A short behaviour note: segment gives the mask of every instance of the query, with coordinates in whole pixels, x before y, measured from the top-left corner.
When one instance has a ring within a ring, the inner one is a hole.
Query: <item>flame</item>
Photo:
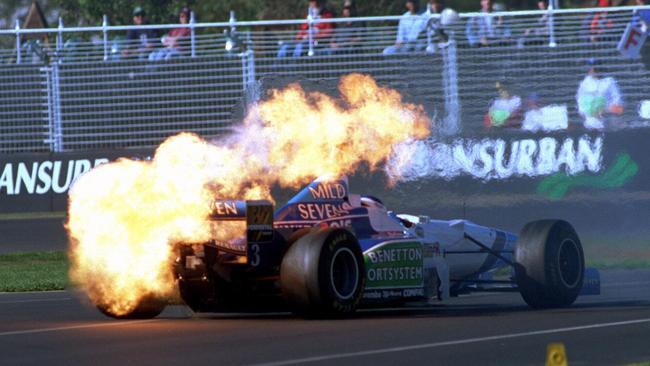
[[[391,155],[395,144],[428,136],[430,123],[422,107],[403,102],[400,94],[394,90],[379,86],[369,75],[351,74],[342,78],[339,85],[341,98],[337,99],[318,92],[307,93],[297,84],[292,84],[282,90],[272,90],[268,99],[255,106],[234,133],[210,143],[193,134],[183,133],[169,138],[158,147],[151,162],[122,159],[96,168],[81,177],[70,190],[68,230],[70,238],[71,280],[89,294],[90,299],[111,314],[124,315],[134,310],[143,299],[151,296],[161,298],[173,293],[175,284],[170,266],[174,258],[173,243],[201,243],[211,239],[226,240],[241,232],[243,224],[210,222],[210,203],[215,199],[271,199],[270,187],[275,184],[296,188],[325,173],[339,176],[353,172],[363,161],[374,170]]]

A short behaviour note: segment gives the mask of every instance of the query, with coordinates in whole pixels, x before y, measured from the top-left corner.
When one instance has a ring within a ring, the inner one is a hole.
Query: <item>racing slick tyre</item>
[[[118,315],[111,310],[107,304],[96,304],[96,306],[100,312],[109,317],[120,319],[149,319],[154,318],[160,314],[164,309],[166,307],[167,301],[151,297],[143,298],[138,305],[128,313]]]
[[[347,230],[339,228],[327,228],[314,231],[302,237],[291,246],[285,255],[281,264],[280,279],[283,297],[296,313],[307,316],[341,316],[352,314],[356,309],[361,299],[365,284],[365,269],[363,255],[357,240],[354,235]]]
[[[582,247],[577,234],[571,224],[562,220],[540,220],[531,222],[525,225],[519,236],[515,252],[515,264],[516,282],[523,298],[527,304],[534,308],[549,308],[569,306],[575,301],[582,287],[584,274],[584,257]]]

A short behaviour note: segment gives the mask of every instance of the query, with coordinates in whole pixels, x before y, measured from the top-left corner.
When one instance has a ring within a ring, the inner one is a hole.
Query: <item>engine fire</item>
[[[340,99],[320,93],[307,93],[296,83],[284,89],[271,91],[268,98],[257,105],[232,134],[209,143],[194,134],[182,133],[169,138],[158,147],[152,161],[136,161],[125,159],[100,166],[81,176],[70,191],[67,227],[70,239],[71,280],[86,292],[93,302],[110,314],[117,315],[128,313],[144,298],[169,296],[174,290],[174,279],[170,270],[174,257],[171,242],[197,243],[213,239],[227,241],[234,233],[242,231],[241,222],[215,222],[210,220],[214,201],[220,199],[271,199],[270,187],[275,184],[285,187],[297,187],[324,173],[339,175],[352,172],[363,162],[373,169],[377,168],[392,154],[394,145],[413,139],[423,138],[429,134],[430,123],[422,107],[403,102],[402,97],[397,91],[379,86],[370,76],[351,74],[342,78],[339,85]]]

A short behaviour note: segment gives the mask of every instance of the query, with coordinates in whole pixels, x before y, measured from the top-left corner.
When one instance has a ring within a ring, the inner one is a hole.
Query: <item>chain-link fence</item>
[[[639,116],[638,107],[648,95],[648,73],[639,59],[624,58],[616,47],[633,15],[633,8],[600,9],[462,14],[457,22],[442,25],[439,15],[423,15],[409,20],[418,37],[396,46],[400,17],[318,19],[257,22],[192,23],[185,25],[111,26],[49,29],[47,42],[33,35],[46,30],[0,30],[0,37],[12,37],[15,48],[0,50],[0,152],[64,151],[122,147],[153,147],[169,136],[181,131],[192,131],[209,138],[225,133],[240,118],[247,103],[263,95],[264,89],[293,81],[322,80],[335,82],[342,75],[353,72],[369,73],[382,84],[398,89],[408,100],[422,104],[444,133],[482,131],[492,103],[504,91],[519,98],[522,110],[530,100],[539,105],[556,105],[565,107],[570,126],[582,124],[575,93],[588,68],[597,61],[600,73],[616,78],[625,109],[616,117],[619,124],[644,124],[648,121]],[[161,40],[158,36],[179,27],[187,30],[173,47],[169,47],[169,35]],[[140,38],[126,39],[128,30],[140,30]],[[144,45],[143,30],[154,31]]]

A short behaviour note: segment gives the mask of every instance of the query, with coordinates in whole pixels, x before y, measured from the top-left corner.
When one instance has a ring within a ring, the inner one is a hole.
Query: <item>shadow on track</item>
[[[433,305],[429,307],[418,307],[361,309],[353,315],[345,317],[304,318],[293,314],[283,309],[276,309],[267,312],[249,311],[218,313],[193,313],[187,308],[187,316],[191,318],[221,320],[253,319],[258,320],[280,320],[284,321],[292,319],[313,321],[334,320],[375,319],[428,318],[479,317],[492,317],[517,313],[572,313],[601,312],[605,311],[618,312],[623,309],[632,310],[639,310],[650,309],[650,301],[608,301],[604,302],[583,303],[564,308],[548,309],[533,309],[524,304],[518,305],[487,304],[465,305]],[[161,318],[165,319],[165,313]]]

